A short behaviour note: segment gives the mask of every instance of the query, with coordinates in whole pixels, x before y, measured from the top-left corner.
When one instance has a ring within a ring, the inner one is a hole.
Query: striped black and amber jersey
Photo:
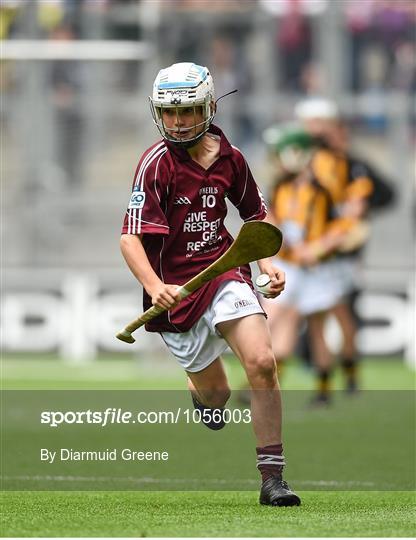
[[[293,252],[293,248],[302,243],[315,242],[330,232],[342,232],[348,230],[350,225],[348,220],[338,217],[331,197],[328,191],[315,179],[300,182],[292,177],[288,177],[281,180],[274,189],[271,199],[270,207],[277,225],[283,232],[283,244],[278,256],[284,259],[296,263]]]
[[[313,157],[311,166],[315,177],[320,184],[328,190],[335,205],[339,207],[345,202],[358,199],[368,199],[371,195],[374,189],[373,182],[368,172],[367,168],[358,161],[347,155],[338,153],[325,147],[317,151]]]

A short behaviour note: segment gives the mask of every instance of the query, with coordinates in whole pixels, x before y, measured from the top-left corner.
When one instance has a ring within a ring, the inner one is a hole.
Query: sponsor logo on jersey
[[[173,205],[190,205],[191,203],[190,199],[188,197],[184,196],[177,196],[179,197],[175,197]]]
[[[218,194],[219,192],[219,191],[218,187],[208,186],[204,187],[202,187],[199,191],[199,193],[200,195],[205,194]]]
[[[250,305],[254,305],[255,303],[254,301],[245,299],[240,299],[242,300],[237,300],[234,304],[236,309],[244,308],[245,307]]]
[[[131,198],[128,207],[130,209],[141,209],[144,207],[145,199],[145,192],[141,191],[139,187],[135,187],[131,196]]]

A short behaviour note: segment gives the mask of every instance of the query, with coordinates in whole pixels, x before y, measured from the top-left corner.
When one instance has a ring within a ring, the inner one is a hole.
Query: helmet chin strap
[[[209,122],[205,129],[201,133],[189,140],[172,140],[172,138],[169,138],[168,141],[175,146],[180,148],[187,149],[194,147],[198,143],[199,143],[202,138],[207,132],[215,116],[216,110],[216,102],[211,102],[210,108],[212,105],[213,109],[212,115],[205,121],[205,123]]]
[[[194,146],[199,142],[208,130],[209,126],[208,127],[208,128],[200,133],[199,135],[189,141],[185,140],[184,141],[168,139],[169,142],[175,146],[178,147],[186,149],[192,148]]]

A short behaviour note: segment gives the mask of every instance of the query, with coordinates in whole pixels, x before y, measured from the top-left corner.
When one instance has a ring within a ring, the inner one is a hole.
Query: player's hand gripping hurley
[[[253,221],[244,223],[237,237],[227,251],[217,260],[178,289],[182,299],[184,299],[207,282],[232,269],[249,263],[255,261],[275,255],[280,249],[282,241],[282,235],[279,229],[269,223],[257,221]],[[136,319],[131,322],[115,336],[126,343],[134,343],[135,340],[132,335],[134,331],[168,309],[161,307],[153,306]]]

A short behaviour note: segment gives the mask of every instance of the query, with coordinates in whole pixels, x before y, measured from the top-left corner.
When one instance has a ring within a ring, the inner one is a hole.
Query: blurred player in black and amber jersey
[[[341,363],[345,374],[347,391],[354,392],[357,388],[357,352],[355,340],[356,334],[356,322],[351,305],[356,292],[356,277],[360,255],[369,235],[368,215],[370,209],[379,208],[389,205],[393,200],[393,191],[387,182],[366,163],[353,157],[349,152],[349,141],[347,125],[340,117],[336,104],[329,100],[321,98],[314,98],[299,103],[295,109],[295,115],[303,124],[307,132],[321,143],[313,158],[311,165],[316,180],[328,190],[335,205],[338,216],[349,224],[350,232],[341,249],[337,250],[336,268],[343,291],[342,299],[331,311],[339,322],[343,336],[343,344],[341,352]]]
[[[312,99],[299,103],[295,109],[295,115],[303,124],[307,132],[320,141],[320,150],[315,153],[312,165],[317,178],[329,191],[336,205],[344,205],[341,209],[343,214],[359,215],[359,217],[367,216],[368,211],[372,211],[390,206],[394,201],[394,192],[390,183],[371,165],[361,157],[357,158],[350,152],[350,141],[347,123],[342,119],[336,106],[333,102],[323,99]],[[346,203],[351,206],[345,208]]]
[[[275,356],[280,362],[293,353],[298,337],[300,322],[305,317],[309,325],[312,354],[317,373],[318,387],[314,403],[329,403],[329,376],[332,368],[333,358],[324,338],[324,324],[327,314],[342,298],[342,289],[332,261],[332,254],[342,246],[349,236],[351,227],[350,221],[337,217],[335,207],[328,190],[317,181],[311,165],[319,148],[318,143],[301,127],[295,124],[272,127],[264,133],[264,137],[278,163],[281,173],[273,190],[270,206],[276,224],[282,230],[284,239],[278,262],[287,275],[285,292],[278,301],[265,299],[263,306],[268,315]]]

